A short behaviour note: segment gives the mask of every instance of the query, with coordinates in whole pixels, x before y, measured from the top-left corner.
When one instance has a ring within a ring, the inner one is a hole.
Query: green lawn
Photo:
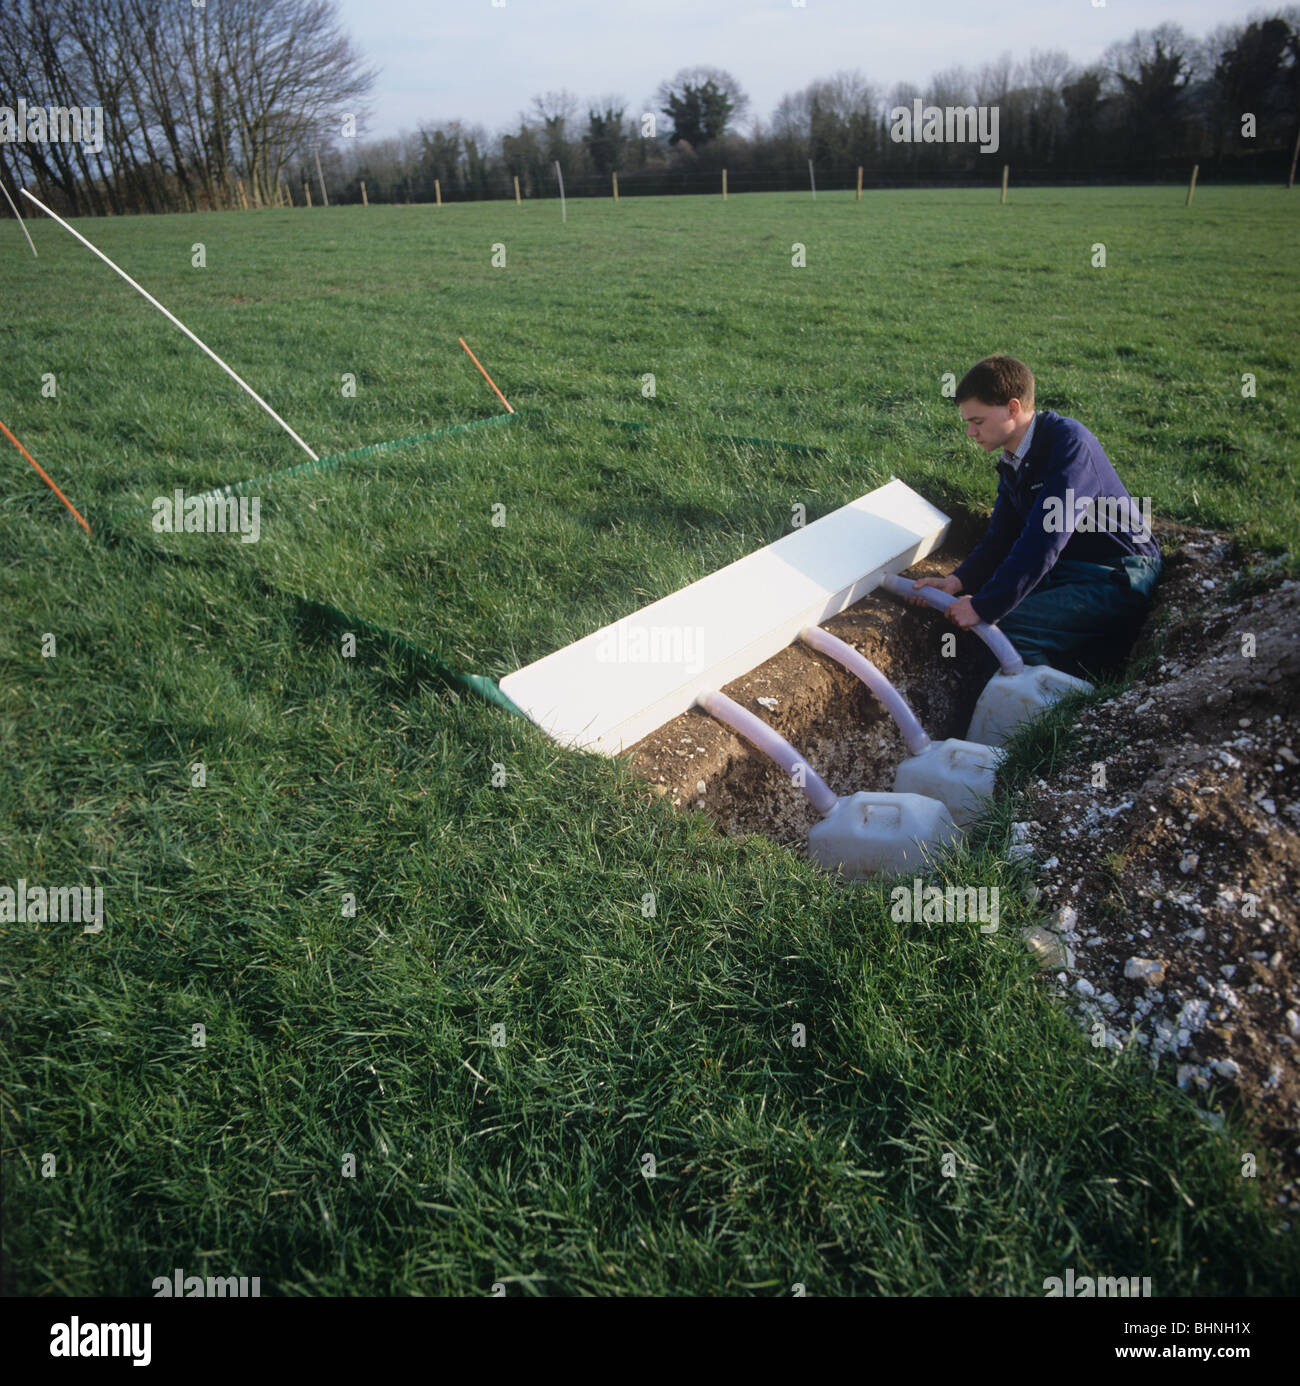
[[[259,483],[261,539],[155,534],[133,506],[296,467],[305,456],[215,365],[53,222],[33,223],[37,261],[12,223],[0,224],[6,379],[0,414],[98,531],[89,540],[12,447],[1,475],[0,884],[103,885],[109,923],[97,937],[69,925],[3,924],[0,1067],[7,1252],[19,1291],[139,1294],[172,1269],[261,1276],[265,1293],[628,1293],[1034,1294],[1050,1274],[1151,1275],[1155,1294],[1292,1291],[1298,1257],[1239,1164],[1253,1138],[1231,1115],[1227,1135],[1138,1059],[1097,1052],[1037,983],[1020,939],[1019,873],[999,857],[1011,797],[946,871],[955,882],[1002,886],[1001,931],[892,923],[885,883],[846,891],[772,843],[734,842],[642,793],[622,764],[562,751],[516,718],[436,682],[365,635],[353,660],[290,600],[298,592],[408,637],[455,669],[497,677],[780,536],[799,500],[812,520],[896,474],[943,505],[992,501],[992,463],[965,440],[941,381],[993,350],[1023,355],[1039,376],[1039,404],[1083,419],[1157,515],[1227,527],[1270,549],[1295,549],[1296,207],[1278,189],[1206,189],[1188,211],[1175,189],[966,192],[638,200],[550,203],[219,214],[78,224],[248,380],[322,456],[489,417],[501,407],[455,342],[464,335],[521,417]],[[818,454],[719,440],[712,433],[816,443]]]

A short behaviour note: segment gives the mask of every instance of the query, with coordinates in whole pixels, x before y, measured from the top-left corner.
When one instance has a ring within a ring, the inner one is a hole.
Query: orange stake
[[[0,421],[0,429],[33,467],[75,517],[88,534],[92,533],[90,527],[81,515],[62,493],[52,480],[26,450],[4,423]]]
[[[513,408],[506,399],[463,339],[458,337],[459,342],[483,375],[491,387],[511,414],[515,412]]]

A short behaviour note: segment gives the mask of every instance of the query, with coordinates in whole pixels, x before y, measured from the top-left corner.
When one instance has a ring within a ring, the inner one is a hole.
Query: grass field
[[[994,350],[1023,356],[1038,374],[1040,404],[1083,420],[1156,515],[1226,528],[1271,551],[1296,550],[1297,207],[1279,189],[1206,189],[1188,210],[1175,189],[961,192],[640,200],[550,203],[222,214],[80,223],[88,234],[250,381],[322,456],[495,415],[500,405],[455,342],[463,334],[522,416],[261,485],[262,538],[154,534],[137,505],[296,466],[305,456],[215,366],[64,231],[36,222],[37,261],[12,223],[0,224],[6,382],[0,414],[98,530],[91,541],[12,448],[1,475],[0,884],[103,885],[108,923],[97,937],[69,925],[2,924],[5,1250],[18,1291],[140,1295],[171,1270],[262,1276],[263,1294],[631,1293],[1040,1294],[1049,1274],[1150,1275],[1155,1294],[1293,1291],[1298,1254],[1240,1165],[1253,1137],[1231,1112],[1226,1131],[1129,1052],[1096,1051],[1036,982],[1009,904],[997,935],[891,922],[885,883],[846,891],[772,843],[730,841],[643,793],[622,764],[563,752],[516,718],[438,683],[370,639],[352,660],[290,600],[299,592],[407,637],[455,669],[497,676],[681,586],[785,532],[794,500],[814,519],[896,474],[940,504],[989,505],[993,464],[965,438],[941,382]],[[999,856],[1009,797],[951,873],[1014,895],[1022,876]],[[710,438],[716,432],[818,445],[813,454]],[[1021,778],[1052,749],[1048,732],[1020,748]]]

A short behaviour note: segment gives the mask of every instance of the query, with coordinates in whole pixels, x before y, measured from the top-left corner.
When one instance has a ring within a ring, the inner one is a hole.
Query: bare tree
[[[220,79],[228,92],[230,125],[240,167],[258,199],[269,201],[281,171],[293,154],[340,136],[345,117],[357,124],[366,114],[362,104],[376,73],[363,67],[358,51],[339,27],[335,6],[328,0],[222,0],[218,41]]]
[[[574,142],[578,135],[579,99],[565,88],[533,96],[532,103],[534,118],[533,125],[537,132],[537,138],[549,176],[550,166],[558,161],[563,171],[570,171]],[[521,118],[521,129],[525,126],[526,118]]]
[[[974,80],[965,67],[956,67],[941,71],[933,76],[928,84],[925,95],[925,104],[943,107],[974,105]]]
[[[59,107],[94,106],[103,111],[105,148],[97,153],[70,141],[18,145],[17,161],[27,165],[42,188],[57,187],[74,211],[160,210],[168,206],[233,205],[236,179],[243,179],[255,203],[273,201],[279,177],[289,158],[339,135],[344,114],[364,120],[363,101],[375,78],[340,27],[334,0],[222,0],[219,5],[194,6],[170,0],[11,0],[0,24],[0,91],[28,94],[27,99]]]
[[[1014,66],[1010,52],[1005,52],[995,60],[984,64],[976,81],[975,88],[977,104],[986,106],[999,105],[1003,102],[1012,87]]]
[[[771,125],[771,132],[774,137],[785,141],[807,143],[811,132],[810,97],[808,88],[801,91],[784,95],[774,110]]]
[[[1066,53],[1060,50],[1033,50],[1017,76],[1024,94],[1023,105],[1026,127],[1024,146],[1032,164],[1053,162],[1064,136],[1066,116],[1065,87],[1076,77],[1076,69]]]

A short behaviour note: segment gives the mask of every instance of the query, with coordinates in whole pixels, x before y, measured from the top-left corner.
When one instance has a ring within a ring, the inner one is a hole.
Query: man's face
[[[958,410],[967,426],[967,436],[973,439],[987,451],[1004,448],[1025,416],[1018,399],[1013,399],[1005,406],[987,404],[976,399],[969,399],[961,403]]]

